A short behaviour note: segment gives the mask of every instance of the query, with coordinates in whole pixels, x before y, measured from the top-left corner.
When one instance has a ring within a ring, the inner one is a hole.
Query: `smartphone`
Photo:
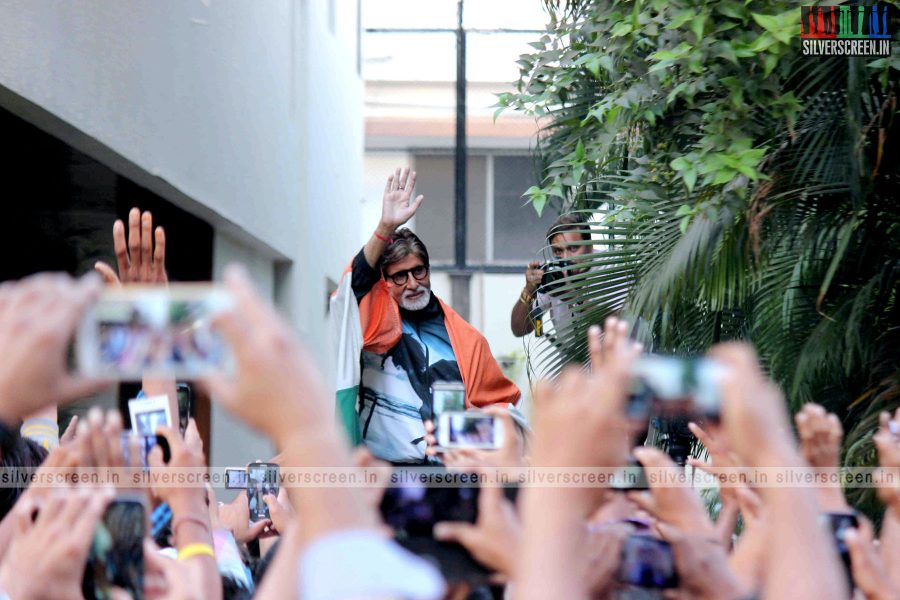
[[[161,426],[172,427],[172,419],[168,397],[163,395],[131,399],[128,403],[132,429],[141,435],[147,436],[156,434],[157,427]]]
[[[185,431],[187,427],[189,420],[193,415],[193,396],[191,387],[185,383],[176,383],[176,389],[178,404],[180,431]]]
[[[667,542],[644,534],[636,534],[628,537],[624,541],[618,575],[620,583],[646,589],[666,589],[678,587],[678,579],[671,545]]]
[[[130,439],[135,436],[138,440],[138,446],[141,454],[140,461],[141,466],[145,468],[149,468],[148,455],[154,446],[160,446],[163,456],[163,461],[167,463],[171,457],[170,447],[166,438],[160,435],[143,435],[134,433],[132,430],[122,431],[120,440],[125,464],[130,465]]]
[[[847,578],[852,587],[853,581],[850,555],[845,540],[846,531],[851,528],[858,528],[859,524],[858,517],[853,513],[834,512],[830,513],[824,513],[820,518],[825,522],[832,532],[839,555],[844,565]]]
[[[391,480],[403,483],[386,488],[380,506],[380,511],[383,522],[392,528],[395,538],[402,546],[436,564],[448,582],[488,583],[490,571],[478,562],[459,544],[436,541],[433,536],[434,524],[444,521],[451,521],[475,523],[478,512],[478,499],[480,491],[479,487],[449,486],[431,487],[413,472],[400,469],[394,472]],[[503,491],[509,500],[515,502],[518,488],[509,486]],[[429,475],[443,475],[447,472],[435,467],[429,470]]]
[[[502,422],[491,415],[476,411],[450,411],[441,413],[437,430],[438,444],[444,448],[458,448],[497,449],[501,447],[503,437]]]
[[[432,384],[433,400],[433,413],[436,425],[441,414],[448,411],[466,411],[465,398],[465,388],[463,382],[455,382],[439,381]]]
[[[250,518],[253,522],[270,519],[269,507],[263,500],[265,495],[277,496],[279,489],[279,466],[274,463],[252,463],[246,468],[247,480],[246,485]]]
[[[143,546],[146,524],[146,508],[143,500],[136,496],[117,498],[108,505],[103,517],[96,528],[90,550],[83,580],[83,592],[85,598],[101,600],[113,597],[113,588],[120,588],[129,593],[132,598],[138,599],[143,598],[143,579],[144,567]]]
[[[645,418],[652,414],[662,417],[693,416],[714,419],[718,418],[721,405],[719,385],[725,372],[725,366],[713,360],[704,358],[690,358],[656,355],[643,355],[635,362],[633,369],[633,384],[627,408],[629,416]]]
[[[226,468],[225,475],[226,475],[225,488],[228,489],[247,489],[247,470],[244,468]]]
[[[417,537],[432,537],[434,523],[444,521],[460,521],[474,523],[477,515],[479,487],[431,487],[417,481],[407,483],[404,478],[404,485],[386,488],[380,507],[383,521],[392,528],[398,538]]]
[[[75,345],[78,370],[85,375],[122,380],[139,380],[146,374],[172,376],[182,379],[192,379],[214,372],[228,372],[233,370],[233,359],[221,336],[212,329],[211,322],[216,315],[233,306],[232,295],[222,288],[203,284],[179,284],[168,287],[136,285],[104,290],[99,299],[86,313],[80,324]]]

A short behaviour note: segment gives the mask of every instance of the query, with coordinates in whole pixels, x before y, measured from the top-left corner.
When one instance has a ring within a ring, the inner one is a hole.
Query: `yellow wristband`
[[[213,548],[211,545],[204,543],[194,543],[186,546],[178,551],[178,560],[184,560],[196,556],[206,556],[215,557],[215,553]]]

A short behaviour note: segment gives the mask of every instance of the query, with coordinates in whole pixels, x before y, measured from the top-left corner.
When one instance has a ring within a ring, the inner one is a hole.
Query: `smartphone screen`
[[[645,535],[631,535],[623,542],[622,557],[619,570],[619,582],[636,587],[651,589],[663,589],[674,588],[678,586],[678,580],[671,545],[667,542]]]
[[[132,598],[142,598],[144,565],[143,554],[143,541],[145,534],[146,510],[143,502],[139,499],[119,498],[110,503],[96,529],[89,554],[83,582],[84,598],[99,599],[113,598],[113,587],[120,588],[129,593]]]
[[[167,288],[155,286],[128,286],[104,291],[96,304],[88,310],[79,327],[76,343],[78,370],[88,375],[125,380],[138,380],[145,374],[161,374],[189,380],[213,372],[230,371],[232,367],[231,355],[223,340],[211,327],[213,317],[233,304],[230,294],[221,288],[207,285],[180,284]]]
[[[719,384],[725,372],[725,367],[721,363],[705,358],[687,358],[675,356],[643,355],[634,363],[633,372],[635,379],[629,398],[628,413],[634,416],[646,415],[650,410],[658,416],[669,417],[692,415],[715,419],[719,415],[721,403]]]
[[[502,422],[496,419],[491,415],[474,411],[453,411],[442,413],[437,430],[439,445],[445,448],[461,448],[498,449],[502,443]]]
[[[226,468],[226,489],[247,489],[247,470],[242,468]]]
[[[450,411],[465,411],[465,388],[463,382],[450,382],[440,381],[432,384],[433,400],[433,414],[436,425],[441,414]]]
[[[264,501],[264,495],[270,495],[277,496],[279,489],[278,483],[279,479],[279,468],[277,464],[271,463],[251,463],[247,468],[247,491],[250,520],[255,522],[261,520],[270,519],[269,507]]]
[[[429,487],[417,481],[413,481],[402,485],[386,489],[380,507],[384,522],[394,530],[398,538],[417,537],[431,537],[434,524],[441,521],[461,521],[474,523],[477,515],[479,487]]]

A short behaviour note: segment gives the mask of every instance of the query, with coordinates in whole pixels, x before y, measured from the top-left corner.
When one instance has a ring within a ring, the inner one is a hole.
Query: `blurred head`
[[[554,260],[567,260],[577,262],[584,256],[593,253],[594,249],[592,244],[584,244],[591,241],[589,226],[586,219],[581,214],[571,213],[560,216],[547,231],[547,240],[550,245]],[[586,271],[587,267],[568,269],[570,273],[576,274]]]
[[[4,448],[0,455],[0,467],[22,469],[25,474],[24,479],[35,471],[45,459],[48,453],[44,448],[32,440],[24,437],[18,437],[8,448]],[[25,490],[27,486],[23,485],[21,487],[17,486],[4,487],[0,488],[0,520],[5,517]],[[17,481],[22,480],[17,477]]]
[[[419,238],[407,228],[401,228],[394,233],[393,240],[381,256],[379,266],[394,300],[404,309],[413,311],[425,308],[429,302],[431,296],[430,287],[430,265],[427,250]]]

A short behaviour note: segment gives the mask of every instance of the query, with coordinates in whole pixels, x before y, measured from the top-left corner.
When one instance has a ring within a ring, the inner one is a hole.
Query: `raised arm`
[[[540,284],[543,272],[539,267],[540,263],[536,261],[532,261],[528,266],[525,276],[526,282],[524,287],[513,307],[511,314],[511,330],[516,337],[521,337],[529,333],[534,330],[534,325],[532,321],[529,317],[533,303],[534,295]]]
[[[375,268],[381,255],[389,243],[395,230],[410,219],[416,213],[424,198],[423,194],[411,199],[416,180],[416,173],[412,172],[407,168],[403,169],[397,168],[395,172],[388,177],[383,198],[381,219],[376,229],[364,247],[364,255],[369,266]]]
[[[168,278],[165,266],[166,252],[166,238],[164,229],[159,225],[154,230],[152,214],[135,207],[129,212],[127,237],[125,226],[122,220],[116,220],[113,226],[113,240],[117,263],[117,272],[105,262],[99,261],[94,266],[108,284],[117,286],[132,283],[168,285]],[[169,401],[170,413],[175,424],[179,422],[179,412],[175,378],[156,377],[152,378],[144,377],[141,388],[147,396],[167,395]]]

